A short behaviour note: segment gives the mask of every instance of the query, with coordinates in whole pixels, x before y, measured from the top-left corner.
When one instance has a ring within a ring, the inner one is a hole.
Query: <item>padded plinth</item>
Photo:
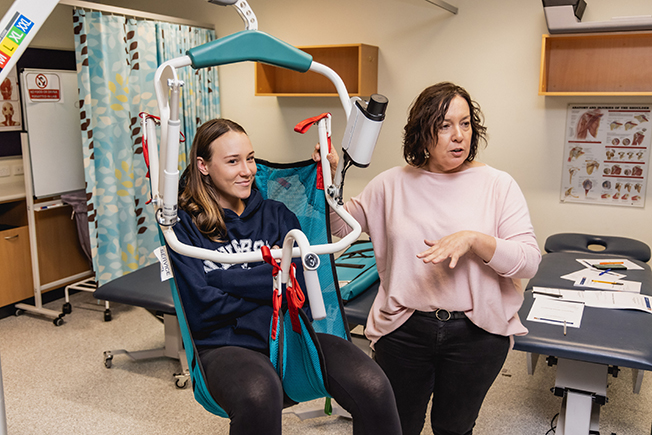
[[[543,256],[537,275],[529,281],[523,305],[519,312],[522,322],[529,330],[529,334],[515,337],[515,349],[527,352],[602,364],[615,365],[637,369],[652,370],[652,346],[647,345],[652,334],[652,315],[638,310],[606,309],[585,306],[580,328],[567,328],[567,336],[563,335],[563,328],[548,324],[528,321],[526,319],[533,303],[533,294],[531,290],[534,286],[581,290],[582,288],[573,286],[573,282],[559,278],[564,275],[584,268],[576,259],[581,258],[617,258],[622,256],[599,254],[560,252],[553,252]],[[652,274],[649,266],[637,260],[631,260],[645,269],[624,271],[627,280],[642,282],[641,294],[652,295]]]
[[[169,282],[161,282],[160,273],[160,266],[158,262],[118,278],[100,287],[93,293],[95,298],[106,301],[122,303],[160,312],[167,314],[176,315],[175,309]]]
[[[364,292],[348,302],[344,306],[344,310],[348,323],[354,325],[366,325],[367,318],[372,305],[378,291],[380,281],[378,279]]]
[[[651,251],[647,244],[633,239],[623,237],[611,236],[602,236],[577,233],[561,233],[550,236],[546,241],[544,248],[546,252],[585,252],[590,253],[595,252],[588,248],[593,245],[603,246],[604,250],[599,253],[620,256],[625,256],[645,262],[649,261],[651,256]]]

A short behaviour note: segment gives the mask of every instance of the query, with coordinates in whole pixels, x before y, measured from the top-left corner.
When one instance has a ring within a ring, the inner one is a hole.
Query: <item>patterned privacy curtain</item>
[[[151,205],[145,204],[150,198],[150,188],[142,150],[139,112],[146,112],[158,115],[154,86],[154,75],[158,64],[179,54],[168,56],[160,52],[161,43],[158,37],[160,23],[77,9],[73,13],[83,147],[91,247],[96,278],[100,285],[156,261],[153,251],[159,246],[158,232]],[[182,90],[183,107],[195,105],[196,95],[212,95],[211,104],[194,114],[192,123],[186,117],[182,130],[186,138],[193,137],[198,125],[219,115],[219,105],[217,72],[214,67],[211,72]],[[179,34],[195,35],[195,28],[177,25]],[[207,41],[214,38],[214,31],[202,31]],[[179,168],[185,168],[185,152]],[[173,45],[166,39],[166,45]]]
[[[217,67],[196,70],[185,68],[178,70],[179,79],[185,82],[182,91],[184,97],[180,113],[181,127],[186,139],[180,148],[179,155],[180,169],[185,168],[196,129],[204,122],[214,118],[220,113]],[[157,36],[159,63],[185,55],[187,50],[214,40],[214,31],[200,28],[190,28],[186,26],[162,22],[157,24]]]

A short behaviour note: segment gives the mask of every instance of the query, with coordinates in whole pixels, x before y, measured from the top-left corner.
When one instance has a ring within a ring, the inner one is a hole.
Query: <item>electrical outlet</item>
[[[22,175],[24,174],[24,170],[23,165],[14,165],[13,168],[13,175]]]
[[[7,177],[11,175],[11,168],[8,166],[0,166],[0,177]]]

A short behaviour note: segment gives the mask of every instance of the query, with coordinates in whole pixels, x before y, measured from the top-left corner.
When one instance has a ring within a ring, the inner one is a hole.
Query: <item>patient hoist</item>
[[[155,80],[160,122],[153,122],[153,117],[143,116],[143,131],[149,147],[152,203],[164,242],[169,248],[184,255],[230,264],[263,261],[263,251],[225,254],[182,244],[178,241],[172,228],[177,221],[178,165],[180,126],[179,114],[180,98],[183,82],[178,79],[176,69],[190,66],[195,69],[248,61],[260,62],[300,72],[312,71],[327,77],[334,85],[348,120],[342,143],[342,156],[334,177],[331,177],[330,166],[326,157],[331,143],[331,115],[324,114],[309,120],[304,129],[316,124],[321,147],[321,172],[325,201],[353,230],[349,235],[335,243],[312,244],[302,231],[295,230],[288,233],[282,248],[265,252],[268,261],[280,261],[278,277],[274,279],[274,292],[280,294],[282,288],[291,280],[290,265],[293,257],[301,258],[312,316],[317,324],[332,314],[331,308],[327,308],[322,297],[319,274],[320,257],[342,251],[352,244],[361,234],[361,227],[343,208],[343,188],[345,171],[352,165],[363,167],[368,166],[383,122],[388,101],[383,95],[374,94],[366,102],[358,97],[349,98],[346,86],[338,74],[327,66],[314,61],[310,55],[272,36],[258,30],[256,16],[245,0],[208,0],[212,3],[224,6],[233,5],[245,23],[245,30],[189,50],[186,55],[165,62],[157,70]],[[16,0],[0,23],[0,81],[4,78],[57,4],[59,0]],[[196,398],[209,411],[226,417],[224,412],[213,400],[203,382],[201,368],[192,352],[187,353]],[[194,348],[174,281],[170,280],[184,343],[187,350]],[[160,124],[160,150],[157,144],[156,124]],[[311,396],[298,392],[299,401],[310,400]],[[348,339],[348,327],[338,334]],[[341,308],[339,293],[335,292],[337,299],[333,302]],[[5,434],[3,418],[0,427],[0,435]],[[0,411],[4,412],[3,401]]]
[[[332,314],[334,306],[342,322],[341,301],[337,291],[335,300],[324,302],[318,270],[321,256],[334,254],[345,249],[361,235],[361,226],[343,208],[342,196],[345,171],[352,165],[367,167],[381,128],[388,101],[383,95],[374,94],[367,102],[357,97],[349,98],[345,84],[336,72],[326,66],[314,61],[310,55],[257,29],[257,19],[245,0],[210,0],[213,4],[234,5],[245,24],[245,30],[191,49],[185,55],[165,62],[158,69],[155,76],[155,85],[160,119],[158,123],[148,116],[143,117],[144,142],[148,144],[153,206],[166,246],[182,255],[228,264],[268,261],[273,264],[280,259],[273,290],[275,297],[281,297],[283,285],[290,287],[292,257],[300,257],[303,265],[306,288],[316,331],[333,333],[327,327],[319,331],[320,322]],[[211,67],[246,61],[255,61],[300,72],[312,71],[327,77],[335,87],[348,120],[342,143],[342,157],[333,179],[327,157],[331,141],[331,115],[324,114],[307,120],[296,128],[304,133],[312,125],[317,125],[321,155],[321,174],[327,203],[354,231],[336,243],[312,244],[302,231],[294,230],[288,233],[281,249],[265,250],[227,254],[186,245],[179,242],[172,228],[177,221],[177,206],[179,171],[178,164],[180,128],[179,113],[179,99],[183,84],[178,78],[176,69],[188,66],[195,68]],[[270,357],[280,376],[289,397],[298,402],[324,397],[329,397],[323,386],[323,375],[313,342],[309,338],[307,318],[301,318],[298,327],[290,312],[284,322],[275,315],[271,326]],[[190,350],[194,345],[184,318],[182,304],[173,280],[171,280],[177,313],[188,358],[195,397],[209,412],[226,417],[226,413],[215,402],[207,391],[198,359]],[[156,123],[161,126],[160,151],[157,145]],[[334,334],[349,339],[348,328],[344,327],[344,333]],[[277,329],[285,329],[284,333],[277,334]]]

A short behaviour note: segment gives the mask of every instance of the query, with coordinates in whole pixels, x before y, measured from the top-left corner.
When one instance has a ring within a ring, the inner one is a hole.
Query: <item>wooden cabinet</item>
[[[33,281],[30,251],[29,234],[27,222],[26,202],[23,200],[0,203],[0,279],[2,283],[0,287],[0,307],[5,306],[29,298],[33,296]]]
[[[25,199],[0,202],[0,308],[35,296],[34,289],[38,287],[42,292],[56,289],[78,280],[80,275],[85,276],[91,274],[89,264],[79,244],[75,221],[71,219],[71,206],[62,206],[40,211],[35,213],[33,230],[35,235],[38,266],[38,278],[33,275],[32,253],[28,212],[28,207]]]
[[[326,65],[335,71],[343,80],[351,96],[369,96],[377,92],[378,52],[378,47],[364,44],[352,44],[348,45],[310,46],[297,47],[312,56],[314,61]],[[257,96],[338,96],[334,86],[326,77],[311,71],[301,73],[260,63],[256,63],[256,82],[255,87]]]
[[[608,96],[652,96],[652,32],[621,32],[611,33],[543,35],[539,95],[585,95]]]
[[[71,282],[79,280],[78,275],[89,271],[90,267],[79,242],[76,225],[72,215],[72,206],[66,205],[41,211],[35,212],[35,231],[38,257],[39,273],[39,283],[46,289],[58,288]],[[49,286],[48,283],[57,283],[53,286]],[[38,202],[34,206],[38,208]]]

